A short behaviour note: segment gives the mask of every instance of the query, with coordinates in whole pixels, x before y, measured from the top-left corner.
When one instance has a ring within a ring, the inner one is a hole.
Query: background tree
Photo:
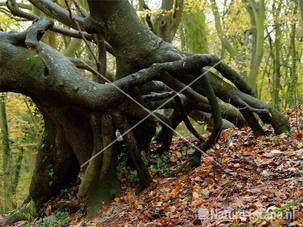
[[[4,190],[3,197],[4,198],[3,205],[3,210],[9,210],[13,208],[12,200],[10,199],[12,195],[12,185],[10,173],[11,169],[11,153],[9,136],[7,118],[5,102],[5,96],[2,95],[0,101],[0,126],[2,134],[3,164],[3,175],[6,177],[3,177],[3,192]]]
[[[181,22],[180,32],[181,46],[184,51],[195,53],[207,53],[208,49],[207,32],[208,32],[207,27],[206,20],[204,12],[204,9],[199,0],[194,0],[192,1],[186,1],[185,4]]]

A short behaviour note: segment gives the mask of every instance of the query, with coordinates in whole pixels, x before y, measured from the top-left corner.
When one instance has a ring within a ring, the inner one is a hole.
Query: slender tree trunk
[[[251,58],[249,75],[248,77],[250,85],[255,93],[257,90],[257,79],[259,72],[264,50],[264,40],[265,18],[265,5],[264,0],[258,0],[258,2],[254,1],[256,0],[251,0],[250,2],[249,0],[249,4],[247,7],[248,12],[250,16],[253,38],[253,43]]]
[[[236,48],[234,48],[232,44],[229,42],[224,33],[223,27],[221,21],[219,11],[217,5],[216,0],[210,0],[211,4],[212,12],[214,16],[215,20],[215,25],[217,33],[221,41],[223,48],[229,53],[232,58],[237,60],[239,61],[243,60],[242,59]]]
[[[14,166],[14,170],[12,178],[12,195],[15,196],[16,194],[21,172],[22,164],[24,156],[24,150],[23,148],[19,148],[18,150],[18,154],[16,158],[16,160]]]
[[[6,212],[13,208],[12,193],[11,169],[11,151],[10,146],[9,135],[7,117],[5,102],[5,96],[1,94],[0,99],[0,126],[2,137],[3,162],[3,193],[3,200],[4,198],[3,208]]]
[[[68,57],[74,57],[75,55],[77,50],[79,50],[79,46],[80,48],[82,42],[81,41],[80,39],[71,39],[64,51],[64,55]]]
[[[182,49],[188,52],[195,53],[206,53],[208,52],[207,29],[204,12],[200,9],[193,9],[189,12],[187,12],[183,13],[181,26],[180,31],[182,33],[181,37],[181,41],[183,44],[183,48]]]
[[[296,44],[296,37],[297,25],[296,23],[292,23],[291,25],[290,40],[291,66],[290,71],[290,79],[288,83],[287,102],[289,107],[295,106],[297,101],[297,96],[296,98],[297,90],[298,77],[297,72],[297,62],[298,56]],[[294,15],[295,15],[297,11],[297,7],[295,7],[294,11]]]
[[[171,10],[173,8],[174,0],[162,0],[161,9],[166,10]]]
[[[299,11],[300,19],[300,23],[303,30],[303,0],[297,0],[298,2],[299,9],[298,7]]]
[[[282,46],[281,39],[282,34],[281,27],[281,23],[279,20],[280,13],[282,4],[277,2],[278,6],[274,1],[273,6],[273,13],[274,21],[275,29],[274,27],[275,32],[275,36],[274,47],[275,52],[274,56],[275,56],[273,80],[273,103],[275,108],[279,109],[280,105],[280,98],[281,78],[281,56],[280,51]]]
[[[160,37],[165,41],[168,42],[172,42],[173,38],[174,38],[178,28],[181,21],[183,10],[184,0],[163,0],[162,3],[161,8],[162,9],[153,11],[151,10],[145,11],[143,15],[144,17],[142,18],[144,23],[145,24],[150,28],[153,33]],[[143,7],[143,2],[139,4]]]

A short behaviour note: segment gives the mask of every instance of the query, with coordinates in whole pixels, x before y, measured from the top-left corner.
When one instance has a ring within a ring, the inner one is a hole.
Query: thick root
[[[141,157],[140,151],[137,146],[136,139],[133,133],[130,129],[129,125],[126,118],[120,113],[115,111],[112,115],[115,125],[119,130],[122,135],[123,139],[125,143],[130,156],[131,156],[132,161],[138,173],[140,180],[140,190],[142,190],[148,187],[152,181],[152,179]]]
[[[100,152],[102,148],[102,144],[101,121],[101,117],[98,113],[93,113],[91,116],[91,121],[90,121],[93,132],[93,136],[94,146],[92,154],[92,159],[89,163],[86,169],[80,185],[79,188],[78,193],[78,197],[82,197],[87,196],[90,189],[95,180],[96,180],[100,170],[101,166],[102,155],[98,155],[98,152]]]

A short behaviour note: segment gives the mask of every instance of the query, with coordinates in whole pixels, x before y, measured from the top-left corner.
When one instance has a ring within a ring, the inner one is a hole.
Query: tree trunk
[[[265,18],[265,5],[264,0],[257,0],[259,1],[251,0],[253,1],[249,1],[249,5],[247,6],[248,14],[249,12],[252,27],[253,41],[252,46],[253,44],[253,47],[251,57],[249,76],[249,83],[255,93],[257,90],[257,79],[259,72],[259,70],[263,56],[264,50],[264,40]]]
[[[281,11],[282,4],[281,2],[279,3],[273,3],[273,14],[275,26],[275,37],[274,48],[275,52],[274,56],[275,56],[274,60],[274,64],[273,85],[273,103],[275,108],[279,110],[280,105],[280,101],[281,75],[281,52],[280,54],[281,46],[281,38],[282,34],[281,27],[279,19]]]
[[[226,37],[224,33],[223,27],[221,21],[219,11],[217,5],[216,0],[211,0],[211,7],[213,15],[214,15],[215,23],[216,30],[218,34],[220,41],[221,39],[222,46],[230,55],[232,58],[237,60],[241,61],[242,59],[236,48],[235,49]]]
[[[303,0],[297,0],[298,2],[299,9],[297,10],[299,10],[300,20],[301,27],[303,28]]]
[[[41,207],[44,202],[48,200],[51,196],[55,195],[62,189],[68,187],[70,183],[75,182],[79,172],[79,165],[89,158],[91,149],[91,130],[88,123],[87,117],[73,108],[60,107],[56,107],[48,105],[39,105],[37,101],[36,102],[44,117],[45,125],[45,130],[38,153],[35,167],[30,187],[30,196],[35,202],[37,208]]]
[[[11,168],[11,151],[10,146],[9,135],[7,117],[5,100],[5,96],[1,94],[0,99],[0,125],[2,137],[3,160],[3,199],[4,197],[3,209],[4,211],[8,211],[12,209],[13,208],[12,193],[12,189]]]
[[[296,40],[297,30],[297,25],[295,22],[291,24],[290,41],[290,52],[291,64],[290,75],[290,79],[288,83],[287,100],[288,107],[292,107],[296,105],[297,105],[297,85],[298,81],[297,68],[297,60],[299,56],[297,52]],[[297,6],[296,4],[294,11],[294,15],[298,11]]]
[[[195,9],[188,12],[184,12],[182,17],[182,21],[180,30],[181,34],[182,49],[188,52],[195,53],[207,53],[208,51],[207,30],[206,19],[204,13],[202,9]]]
[[[24,149],[22,148],[18,148],[19,152],[17,156],[16,161],[14,165],[14,168],[15,170],[12,175],[12,195],[15,196],[16,196],[16,193],[19,181],[21,170],[22,164],[24,157]]]

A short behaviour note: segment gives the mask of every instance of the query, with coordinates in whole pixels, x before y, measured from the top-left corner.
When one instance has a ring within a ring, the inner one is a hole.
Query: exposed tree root
[[[83,177],[80,184],[78,192],[78,197],[82,197],[87,196],[92,184],[94,184],[96,180],[100,173],[102,155],[98,155],[90,161],[86,169]],[[101,121],[101,117],[98,113],[93,113],[91,117],[91,119],[90,123],[92,128],[93,133],[94,149],[93,147],[92,158],[96,155],[101,151],[102,147],[102,142]]]
[[[149,186],[152,181],[152,179],[141,157],[140,151],[137,146],[136,139],[133,133],[130,129],[129,125],[126,118],[120,113],[118,112],[113,112],[112,115],[115,126],[117,127],[122,135],[128,151],[134,165],[138,173],[140,180],[140,187],[138,188],[138,192],[144,189]]]
[[[102,127],[101,125],[102,131],[102,146],[103,144],[102,163],[99,178],[102,182],[102,180],[108,173],[110,169],[110,165],[112,162],[112,156],[114,151],[112,146],[110,146],[112,142],[115,138],[114,134],[115,130],[114,131],[113,123],[109,114],[104,114],[102,117]]]
[[[287,119],[280,113],[269,105],[255,98],[250,88],[236,72],[213,55],[190,55],[175,51],[175,49],[160,42],[158,48],[166,47],[162,51],[168,54],[159,57],[162,63],[148,64],[147,68],[139,70],[131,70],[126,67],[133,67],[125,63],[125,67],[119,67],[119,76],[123,70],[135,72],[111,83],[101,84],[99,80],[92,81],[82,77],[80,72],[70,60],[54,49],[38,41],[44,32],[54,24],[45,18],[35,22],[27,31],[20,33],[0,33],[0,64],[7,67],[0,67],[0,91],[13,91],[22,93],[31,97],[36,102],[44,117],[46,133],[37,159],[35,171],[31,185],[30,194],[36,206],[40,206],[43,202],[73,181],[79,170],[79,166],[90,160],[79,188],[78,196],[82,197],[88,195],[91,202],[96,201],[103,203],[110,200],[119,191],[115,172],[117,156],[114,142],[116,129],[121,133],[129,155],[140,178],[139,192],[149,186],[152,179],[142,159],[141,151],[146,150],[155,134],[156,121],[160,122],[162,129],[158,137],[161,142],[161,152],[169,149],[175,128],[183,121],[191,133],[202,141],[203,137],[191,126],[188,116],[193,111],[205,111],[211,114],[212,126],[211,135],[197,148],[188,164],[189,169],[200,164],[202,154],[214,145],[218,141],[222,128],[222,115],[237,125],[249,125],[257,136],[264,134],[261,123],[270,123],[277,134],[289,131],[289,125]],[[104,40],[99,40],[98,70],[93,72],[97,75],[106,73],[104,65],[106,61]],[[174,110],[169,119],[161,115],[150,112],[158,107],[170,108]],[[213,67],[223,77],[233,84],[228,83],[215,74],[206,72],[207,67]],[[36,54],[24,48],[25,46],[36,49],[40,58],[35,58]],[[150,93],[165,90],[162,94],[148,94]],[[130,129],[142,120],[142,124],[133,129]],[[117,59],[120,64],[124,56]],[[13,67],[19,63],[23,67]],[[172,48],[170,53],[166,48]],[[156,56],[149,56],[155,60]],[[31,62],[30,67],[25,67]]]
[[[177,95],[176,93],[175,97],[176,105],[176,112],[177,110],[180,114],[187,129],[198,139],[202,142],[205,142],[203,138],[195,129],[192,125],[187,116],[188,114],[185,109],[181,100],[178,93]]]

